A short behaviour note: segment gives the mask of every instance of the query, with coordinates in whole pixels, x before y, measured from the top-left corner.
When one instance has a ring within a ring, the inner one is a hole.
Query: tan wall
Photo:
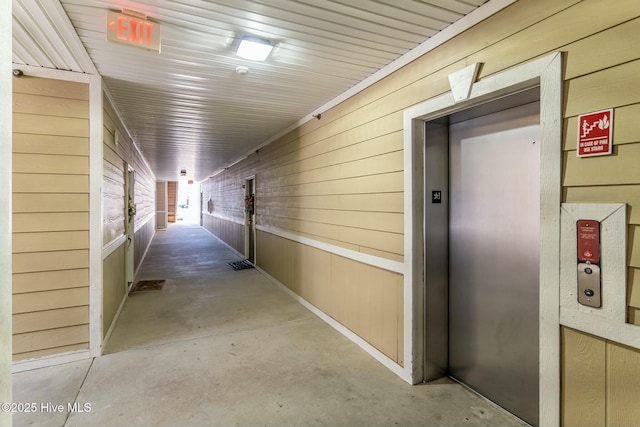
[[[13,80],[13,345],[14,361],[89,348],[89,88],[87,84],[29,77]]]
[[[134,221],[135,236],[134,243],[134,272],[138,268],[155,232],[155,213],[156,205],[155,198],[156,188],[155,177],[134,145],[108,98],[104,95],[103,100],[104,111],[103,121],[103,243],[105,247],[125,235],[127,216],[127,200],[125,184],[128,164],[135,170],[134,199],[137,210]],[[103,259],[103,337],[107,334],[125,295],[127,289],[126,266],[126,251],[127,243],[126,241]],[[116,132],[119,137],[116,145]]]
[[[258,231],[257,236],[257,251],[256,258],[259,265],[273,277],[312,304],[357,334],[397,363],[403,366],[403,276],[358,262],[265,232]]]
[[[228,245],[241,254],[244,254],[245,239],[244,234],[244,226],[209,214],[205,212],[203,215],[203,227],[205,228],[215,235]]]
[[[126,273],[126,244],[122,244],[103,260],[103,302],[102,331],[103,339],[107,335],[125,295],[127,290]]]
[[[472,63],[482,62],[481,79],[552,52],[565,51],[563,118],[564,132],[562,185],[564,202],[622,202],[630,204],[628,261],[630,321],[640,326],[640,213],[640,123],[637,119],[640,109],[640,52],[637,36],[640,32],[640,3],[636,0],[620,0],[613,4],[606,0],[520,0],[339,105],[322,113],[322,119],[308,122],[204,184],[205,200],[212,195],[215,216],[237,218],[241,215],[243,193],[239,189],[245,176],[256,174],[257,190],[257,223],[323,242],[396,261],[403,261],[403,146],[403,109],[449,91],[448,74]],[[575,151],[578,114],[614,107],[614,155],[577,160]],[[284,282],[293,262],[285,256],[272,259],[261,248],[267,234],[262,232],[258,241],[258,264]],[[596,390],[600,399],[612,402],[611,407],[624,409],[627,405],[615,383],[610,387]],[[569,407],[588,406],[589,400],[565,387],[562,398]],[[566,358],[562,368],[565,376],[575,374],[580,367],[574,358]],[[326,256],[317,253],[309,259],[299,259],[303,268],[312,268]],[[331,277],[309,286],[332,289],[335,285]],[[637,380],[640,375],[640,364],[625,372]],[[326,289],[304,290],[309,295],[323,295]],[[364,298],[370,288],[358,289],[357,298]],[[638,356],[637,350],[625,348],[626,354]],[[610,369],[603,360],[597,369]],[[347,311],[358,311],[357,305],[350,305]],[[640,416],[632,420],[640,425]]]

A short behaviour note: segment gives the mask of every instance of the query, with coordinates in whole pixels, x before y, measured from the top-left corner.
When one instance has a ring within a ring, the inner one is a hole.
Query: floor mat
[[[245,269],[254,268],[254,266],[250,261],[246,260],[242,260],[242,261],[233,262],[229,262],[228,265],[232,267],[235,270],[240,270]]]
[[[134,284],[130,292],[131,293],[135,292],[148,291],[157,290],[161,290],[166,280],[142,280]]]

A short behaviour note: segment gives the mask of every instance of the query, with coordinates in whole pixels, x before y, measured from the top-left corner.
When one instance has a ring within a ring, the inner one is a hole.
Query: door
[[[134,265],[135,259],[134,255],[135,247],[135,217],[136,211],[134,186],[135,184],[135,171],[128,165],[126,175],[126,186],[125,184],[127,204],[125,209],[126,211],[126,233],[127,237],[126,264],[127,287],[130,288],[134,280]]]
[[[255,178],[248,178],[245,182],[245,258],[252,263],[254,262],[255,246],[255,223],[254,225],[255,217]]]
[[[533,102],[493,113],[480,115],[465,112],[450,116],[449,130],[449,371],[451,376],[533,425],[538,423],[538,384],[539,254],[540,194],[539,103]]]

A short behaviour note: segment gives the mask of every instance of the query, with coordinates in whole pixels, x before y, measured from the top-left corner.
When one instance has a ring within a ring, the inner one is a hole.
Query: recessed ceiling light
[[[272,51],[273,45],[268,40],[250,36],[244,36],[241,41],[236,52],[237,55],[246,59],[260,61],[264,61]]]
[[[249,72],[249,68],[245,66],[238,66],[236,69],[236,73],[240,75],[245,75]]]

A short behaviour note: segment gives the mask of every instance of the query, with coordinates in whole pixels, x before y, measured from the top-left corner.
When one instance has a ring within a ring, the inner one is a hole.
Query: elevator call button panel
[[[577,297],[579,303],[589,307],[598,308],[602,307],[601,289],[600,248],[600,222],[592,220],[578,220],[576,224],[577,240],[577,263],[578,293]]]

